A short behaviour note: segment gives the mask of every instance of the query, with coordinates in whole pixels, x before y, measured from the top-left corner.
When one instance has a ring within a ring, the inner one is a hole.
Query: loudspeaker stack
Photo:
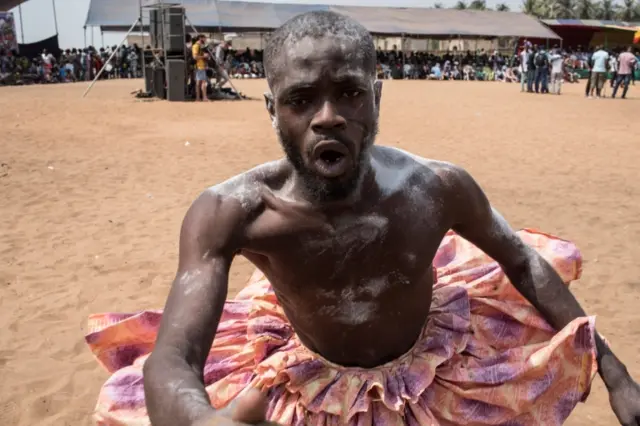
[[[152,92],[155,97],[166,98],[170,101],[185,101],[186,67],[185,56],[186,52],[185,27],[185,8],[177,6],[165,7],[162,3],[150,9],[149,29],[152,49],[163,51],[162,59],[164,70],[154,65],[153,70],[147,69],[147,79],[145,86],[147,90]],[[145,64],[151,64],[152,57],[148,63],[145,58]]]
[[[185,9],[182,7],[162,7],[150,9],[150,24],[149,29],[151,37],[151,47],[157,49],[162,49],[166,52],[168,57],[184,56],[185,52]]]
[[[185,9],[182,7],[171,7],[163,9],[164,17],[164,26],[162,30],[163,44],[164,48],[167,53],[167,57],[176,56],[180,56],[184,58],[185,48]]]

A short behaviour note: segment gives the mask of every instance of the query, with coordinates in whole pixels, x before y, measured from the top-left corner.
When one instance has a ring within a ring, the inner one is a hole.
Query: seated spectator
[[[429,76],[429,79],[434,80],[442,80],[442,71],[439,63],[436,63],[431,69]]]

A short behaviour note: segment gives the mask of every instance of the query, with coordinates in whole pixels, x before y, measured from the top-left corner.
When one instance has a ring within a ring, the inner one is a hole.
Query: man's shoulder
[[[224,229],[224,233],[231,235],[241,233],[243,228],[249,223],[263,204],[263,197],[264,191],[275,185],[278,179],[285,180],[284,176],[287,172],[283,161],[278,161],[261,165],[218,184],[210,187],[203,191],[190,207],[184,219],[183,226],[203,232],[213,229]]]
[[[452,180],[467,173],[462,167],[447,161],[437,160],[420,156],[416,154],[398,148],[386,146],[381,146],[377,145],[377,156],[384,158],[386,162],[397,168],[402,168],[406,167],[417,166],[419,170],[426,174],[432,174],[447,180]]]
[[[204,191],[204,195],[218,199],[223,202],[239,203],[242,208],[247,211],[255,210],[261,203],[262,195],[265,190],[272,190],[276,187],[280,186],[286,179],[290,171],[290,167],[285,160],[278,160],[262,164],[210,187]]]

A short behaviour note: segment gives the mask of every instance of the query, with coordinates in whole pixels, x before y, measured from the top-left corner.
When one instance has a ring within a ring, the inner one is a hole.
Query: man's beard
[[[301,152],[292,141],[288,140],[281,130],[280,126],[276,126],[276,130],[278,138],[288,159],[301,179],[305,191],[316,201],[337,201],[346,198],[356,190],[361,182],[366,159],[369,151],[375,140],[378,130],[378,123],[376,119],[373,127],[365,136],[355,161],[354,169],[348,178],[337,178],[333,179],[320,176],[312,171],[305,163]]]

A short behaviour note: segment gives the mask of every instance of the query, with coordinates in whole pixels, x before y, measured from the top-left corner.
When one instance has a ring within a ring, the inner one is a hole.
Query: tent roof
[[[27,0],[0,0],[0,11],[8,11],[17,6],[25,2]]]
[[[547,19],[542,21],[545,24],[552,27],[586,27],[598,29],[614,29],[636,31],[636,27],[640,27],[640,23],[633,23],[621,21],[603,20],[591,20],[569,19]]]
[[[437,37],[452,36],[481,37],[485,36],[500,37],[521,37],[559,39],[556,34],[536,19],[522,13],[510,12],[480,11],[444,9],[317,5],[305,4],[264,3],[237,1],[183,0],[182,4],[186,9],[186,16],[199,31],[215,31],[219,30],[243,32],[256,31],[267,31],[275,29],[294,16],[311,10],[330,10],[350,16],[362,23],[371,33],[383,35],[396,35],[404,33],[409,36]],[[120,31],[128,29],[139,15],[138,3],[131,0],[91,0],[86,21],[86,26],[99,26],[106,31]],[[148,13],[143,11],[143,18],[146,26],[148,19]]]

